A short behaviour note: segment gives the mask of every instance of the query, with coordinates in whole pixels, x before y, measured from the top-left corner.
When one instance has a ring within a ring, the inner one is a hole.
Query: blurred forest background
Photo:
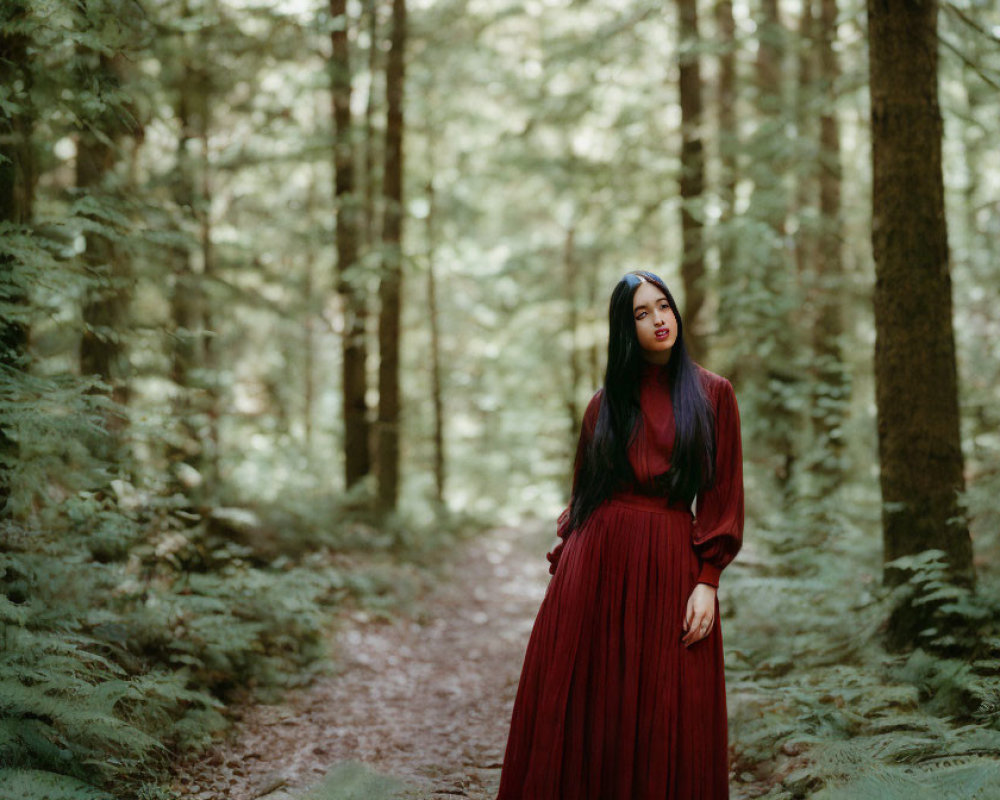
[[[603,379],[609,290],[627,269],[652,269],[676,292],[695,359],[734,382],[743,420],[748,517],[745,550],[722,579],[735,777],[768,784],[773,797],[835,796],[982,797],[1000,781],[1000,588],[996,566],[1000,512],[1000,281],[1000,8],[988,0],[922,3],[845,0],[350,0],[4,0],[0,12],[0,536],[0,795],[11,798],[162,797],[172,757],[202,747],[227,726],[226,704],[248,688],[265,697],[321,671],[324,625],[347,603],[389,614],[404,606],[461,538],[533,517],[552,521],[565,501],[582,410]]]

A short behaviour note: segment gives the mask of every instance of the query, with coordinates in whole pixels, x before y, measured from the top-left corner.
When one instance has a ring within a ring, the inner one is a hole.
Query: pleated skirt
[[[661,499],[618,494],[597,508],[581,529],[568,537],[538,613],[529,639],[512,714],[497,800],[728,800],[728,733],[721,624],[717,599],[713,628],[707,637],[686,648],[682,643],[684,614],[699,571],[699,560],[691,544],[692,516],[688,509],[668,508]]]

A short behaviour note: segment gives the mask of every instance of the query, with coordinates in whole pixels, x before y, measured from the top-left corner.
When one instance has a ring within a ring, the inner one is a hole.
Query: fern
[[[0,797],[22,800],[114,800],[111,795],[72,777],[37,770],[0,768]]]
[[[810,796],[827,800],[838,798],[885,798],[944,798],[956,800],[980,798],[988,800],[1000,794],[1000,751],[977,750],[964,743],[959,745],[951,741],[944,752],[940,752],[941,740],[913,739],[898,736],[897,740],[879,736],[873,740],[865,737],[843,742],[823,743],[810,752],[813,763],[807,772],[822,774],[830,783],[825,789]],[[789,776],[785,783],[793,784],[804,776]]]

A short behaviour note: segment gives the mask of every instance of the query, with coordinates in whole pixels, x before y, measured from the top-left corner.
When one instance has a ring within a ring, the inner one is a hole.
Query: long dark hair
[[[593,511],[619,488],[636,479],[627,454],[629,445],[640,432],[641,422],[639,387],[643,358],[635,327],[633,296],[644,278],[663,292],[677,321],[677,336],[666,368],[675,422],[675,437],[668,471],[654,478],[655,491],[689,506],[700,490],[714,483],[715,446],[714,416],[696,365],[689,356],[684,343],[684,326],[675,300],[660,277],[643,269],[625,273],[613,289],[609,306],[608,358],[596,427],[588,447],[582,454],[571,503],[570,530],[579,530]]]

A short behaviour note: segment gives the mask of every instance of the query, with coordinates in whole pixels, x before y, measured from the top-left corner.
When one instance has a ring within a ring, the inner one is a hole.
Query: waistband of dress
[[[663,496],[620,491],[613,494],[608,498],[610,502],[634,508],[665,513],[678,513],[693,516],[690,506],[682,503],[673,502],[667,497]]]

